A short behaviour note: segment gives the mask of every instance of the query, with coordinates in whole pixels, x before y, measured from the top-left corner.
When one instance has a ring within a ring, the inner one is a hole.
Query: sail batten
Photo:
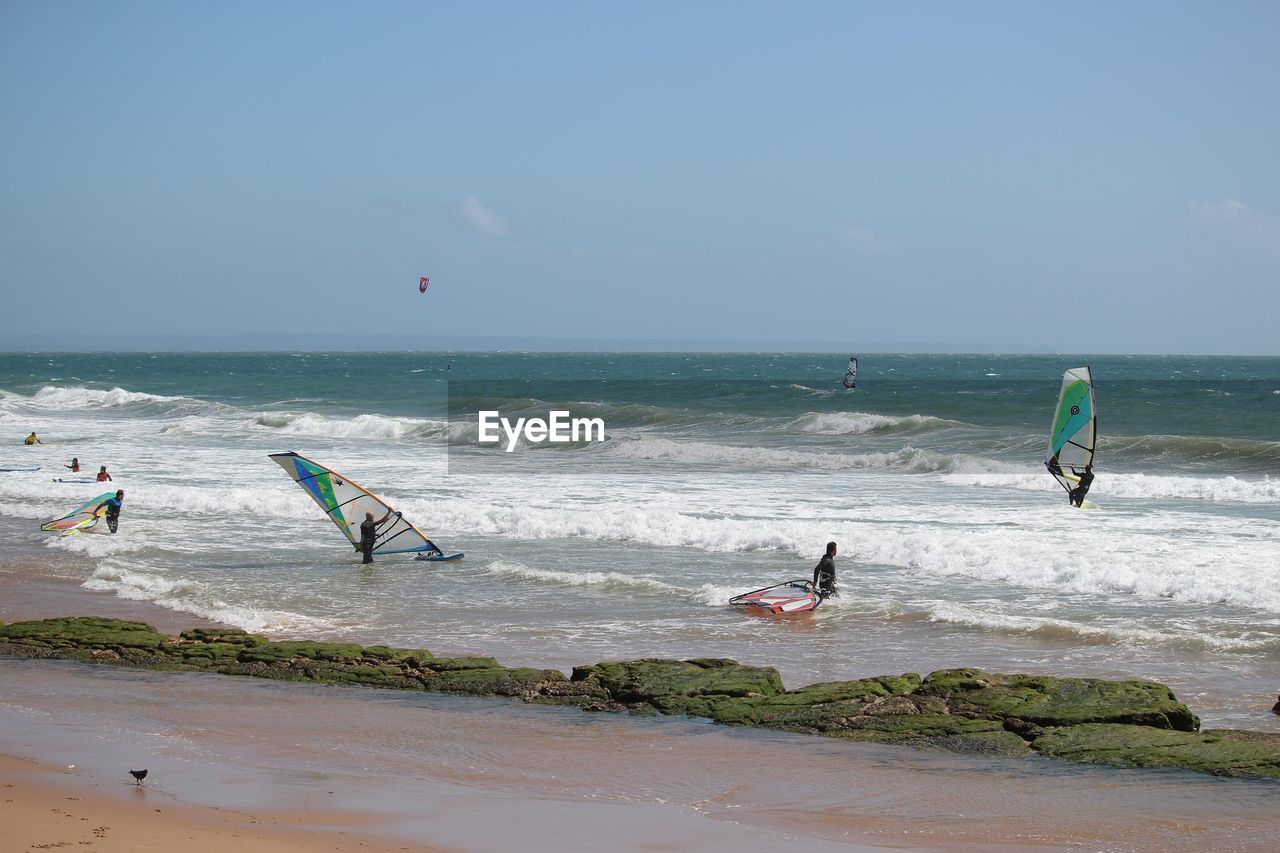
[[[304,490],[351,543],[357,546],[359,542],[359,527],[366,513],[372,513],[375,520],[391,514],[378,530],[372,553],[381,554],[436,552],[440,551],[426,535],[381,498],[333,470],[293,452],[268,455]]]

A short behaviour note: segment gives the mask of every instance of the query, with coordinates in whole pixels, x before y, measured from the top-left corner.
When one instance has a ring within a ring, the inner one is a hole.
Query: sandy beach
[[[6,823],[19,827],[12,850],[71,845],[107,850],[238,847],[249,850],[534,849],[775,849],[783,840],[813,849],[1066,849],[1101,846],[1121,850],[1176,849],[1209,844],[1221,850],[1268,850],[1279,826],[1276,786],[1174,774],[1085,768],[1041,760],[999,761],[769,733],[736,731],[679,719],[640,719],[486,700],[280,683],[197,674],[143,672],[62,662],[2,660],[0,666],[0,783],[5,786]],[[141,603],[83,590],[71,580],[17,574],[10,566],[0,577],[0,617],[6,621],[81,612],[154,621],[173,631],[196,622]],[[137,787],[126,772],[141,765],[151,770],[145,785]]]

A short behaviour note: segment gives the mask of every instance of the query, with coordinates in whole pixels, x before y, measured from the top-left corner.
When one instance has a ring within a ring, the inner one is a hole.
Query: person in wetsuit
[[[1071,504],[1077,507],[1081,507],[1085,499],[1085,497],[1094,479],[1094,475],[1091,470],[1091,465],[1087,465],[1083,471],[1079,475],[1078,483],[1075,488],[1071,489],[1069,493],[1069,500]]]
[[[106,506],[106,512],[105,516],[110,533],[114,534],[118,531],[119,516],[122,508],[122,504],[124,497],[124,490],[118,490],[113,498],[108,498],[101,506]]]
[[[105,482],[112,481],[112,477],[107,470],[105,465],[102,465],[96,477],[97,482]]]
[[[389,508],[382,518],[375,521],[372,512],[366,512],[365,519],[360,526],[361,538],[358,547],[363,556],[362,564],[369,564],[373,563],[372,553],[377,537],[377,528],[387,521],[394,512]]]
[[[34,431],[23,441],[25,445],[29,446],[42,443]]]
[[[827,543],[826,552],[817,565],[814,570],[812,585],[814,590],[824,597],[839,595],[836,586],[836,571],[834,561],[837,551],[837,543],[833,541]]]
[[[72,473],[79,473],[81,469],[78,458],[73,458],[72,463],[69,465],[63,466],[70,469]]]

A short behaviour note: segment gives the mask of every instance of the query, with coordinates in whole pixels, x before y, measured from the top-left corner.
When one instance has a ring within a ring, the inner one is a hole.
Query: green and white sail
[[[333,470],[293,452],[269,455],[317,504],[352,544],[358,547],[360,527],[367,513],[372,513],[375,520],[381,519],[390,511],[390,516],[378,529],[373,552],[380,554],[409,553],[439,551],[426,535],[382,499]]]
[[[1090,367],[1084,366],[1065,371],[1050,433],[1049,454],[1046,467],[1069,494],[1077,485],[1084,470],[1093,463],[1096,442],[1097,422],[1093,388]]]

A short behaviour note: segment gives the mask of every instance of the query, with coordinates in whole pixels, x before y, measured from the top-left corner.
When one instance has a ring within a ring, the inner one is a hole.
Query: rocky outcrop
[[[299,681],[516,698],[533,703],[575,706],[587,710],[697,716],[722,724],[821,735],[849,740],[941,748],[960,753],[1011,756],[1038,754],[1052,758],[1122,767],[1178,768],[1227,776],[1280,776],[1280,735],[1232,730],[1200,731],[1199,719],[1162,684],[1138,680],[1118,681],[991,673],[973,669],[941,670],[922,679],[917,673],[817,684],[786,691],[776,670],[719,659],[611,661],[575,668],[569,678],[557,670],[505,667],[488,657],[438,658],[428,650],[299,641],[274,642],[236,629],[195,629],[174,637],[160,634],[144,623],[80,616],[0,625],[0,656],[61,659],[163,670],[192,670]]]

